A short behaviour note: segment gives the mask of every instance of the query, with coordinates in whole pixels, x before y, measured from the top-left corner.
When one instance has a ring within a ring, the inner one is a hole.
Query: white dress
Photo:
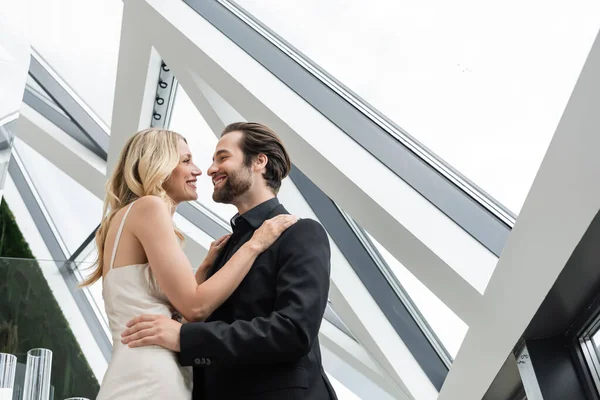
[[[113,400],[128,399],[191,399],[192,369],[179,366],[175,353],[158,346],[131,348],[121,343],[121,333],[127,328],[126,323],[140,314],[158,314],[171,315],[169,300],[158,290],[153,288],[149,264],[130,265],[113,269],[114,260],[125,220],[133,204],[131,204],[126,212],[117,232],[109,270],[104,278],[103,287],[103,297],[112,335],[113,345],[112,357],[102,383],[97,399],[109,399]]]

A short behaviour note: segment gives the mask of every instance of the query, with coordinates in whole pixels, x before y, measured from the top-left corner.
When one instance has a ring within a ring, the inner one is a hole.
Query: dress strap
[[[113,269],[114,262],[116,255],[117,250],[120,239],[124,225],[126,219],[135,201],[130,204],[130,205],[124,215],[121,222],[115,238],[111,260],[109,267],[109,271]]]

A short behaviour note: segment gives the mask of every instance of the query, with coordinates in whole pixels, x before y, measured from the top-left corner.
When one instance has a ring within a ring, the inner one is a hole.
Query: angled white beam
[[[455,269],[465,268],[474,271],[483,271],[474,283],[482,292],[496,261],[494,257],[424,199],[371,156],[361,149],[341,131],[225,37],[215,28],[183,3],[135,0],[130,3],[136,13],[125,13],[124,18],[134,25],[136,21],[144,20],[144,24],[139,23],[139,34],[151,41],[174,71],[189,68],[202,73],[202,79],[247,120],[258,120],[272,127],[284,140],[297,166],[331,198],[350,214],[464,321],[468,323],[477,316],[481,295]],[[467,247],[470,251],[456,251]],[[435,246],[432,239],[437,234]],[[418,237],[411,231],[419,231]],[[428,241],[431,248],[422,241]]]
[[[440,394],[439,400],[464,399],[481,399],[516,343],[525,330],[600,208],[600,186],[597,181],[600,174],[600,158],[597,153],[600,148],[600,58],[600,34],[596,39],[563,115],[526,201],[505,248],[483,299],[481,317],[472,323]]]
[[[105,165],[104,161],[68,135],[32,108],[23,103],[21,109],[21,114],[17,122],[16,135],[32,148],[55,165],[82,186],[102,200],[105,193],[104,185],[105,181],[104,173]]]
[[[139,130],[150,127],[161,61],[160,57],[148,41],[144,40],[137,32],[146,22],[142,20],[133,21],[123,18],[122,24],[115,94],[111,127],[111,134],[108,154],[107,173],[110,174],[127,139]],[[131,14],[132,2],[124,2],[123,14]]]

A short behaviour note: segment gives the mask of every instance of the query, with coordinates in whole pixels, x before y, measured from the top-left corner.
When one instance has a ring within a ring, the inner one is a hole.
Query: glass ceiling
[[[595,0],[577,0],[568,3],[537,0],[524,3],[516,0],[494,4],[472,0],[411,2],[407,1],[375,0],[366,7],[363,1],[275,0],[235,0],[240,5],[319,66],[332,75],[509,209],[518,214],[531,185],[600,25],[600,3]]]

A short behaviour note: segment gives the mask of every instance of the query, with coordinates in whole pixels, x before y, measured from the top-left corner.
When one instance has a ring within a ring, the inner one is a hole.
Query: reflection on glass
[[[75,181],[61,170],[23,142],[17,139],[15,143],[15,147],[26,171],[40,197],[52,221],[56,227],[69,253],[75,252],[84,240],[98,226],[102,212],[102,201]]]
[[[197,190],[199,197],[198,201],[204,206],[228,223],[230,219],[236,212],[235,206],[216,203],[212,200],[213,186],[212,181],[206,173],[211,164],[214,151],[218,141],[216,136],[201,115],[185,92],[183,87],[179,86],[175,100],[171,117],[169,129],[177,132],[183,135],[186,139],[192,152],[194,161],[198,167],[202,170],[203,175],[199,177],[197,184]]]
[[[368,235],[370,240],[384,259],[388,266],[391,270],[436,335],[440,340],[452,358],[456,356],[468,329],[467,325],[431,291],[415,277],[394,257],[370,235]]]
[[[359,0],[340,1],[296,0],[234,0],[240,5],[328,73],[332,75],[484,190],[514,212],[518,214],[600,26],[600,2],[593,0],[576,0],[567,6],[561,2],[530,1],[525,4],[517,0],[511,0],[494,5],[470,0],[445,1],[437,0],[423,2],[375,0],[367,5]]]

